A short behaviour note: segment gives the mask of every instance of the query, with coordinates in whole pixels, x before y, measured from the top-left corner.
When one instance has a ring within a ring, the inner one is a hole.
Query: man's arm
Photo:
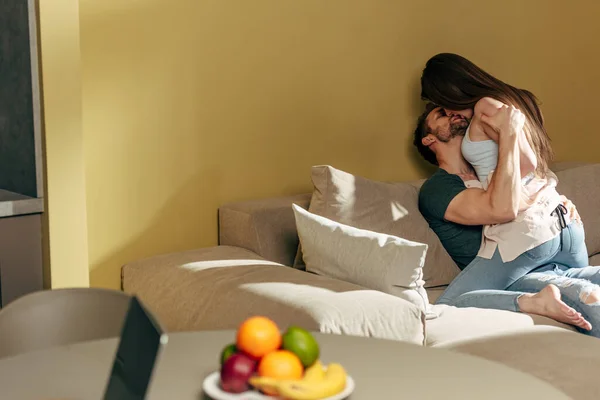
[[[522,129],[524,122],[524,115],[514,107],[502,106],[493,117],[482,115],[481,119],[484,129],[496,132],[499,136],[499,149],[498,164],[487,191],[479,189],[465,189],[450,201],[444,216],[445,219],[463,225],[480,225],[504,223],[515,219],[518,211],[521,187],[518,133]]]
[[[518,131],[519,148],[520,156],[520,164],[521,178],[536,170],[537,166],[537,158],[526,137],[523,130]],[[485,97],[478,101],[475,106],[474,111],[475,117],[473,122],[479,125],[482,114],[492,118],[504,104],[499,101],[489,97]],[[485,132],[488,137],[498,143],[499,139],[498,135],[494,130]]]

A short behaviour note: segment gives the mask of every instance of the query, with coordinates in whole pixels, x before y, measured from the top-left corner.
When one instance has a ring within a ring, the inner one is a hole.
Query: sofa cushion
[[[587,249],[589,256],[600,253],[600,214],[598,210],[600,195],[600,164],[590,164],[566,169],[556,172],[559,182],[557,188],[558,192],[564,195],[568,198],[576,205],[585,227]]]
[[[515,333],[508,333],[491,337],[454,343],[446,347],[454,351],[479,357],[500,363],[548,382],[566,394],[572,399],[595,400],[600,398],[600,381],[597,377],[598,373],[598,356],[600,352],[600,341],[596,338],[554,327],[546,326],[536,326],[527,328]]]
[[[459,269],[445,250],[437,237],[419,211],[418,206],[418,190],[415,185],[408,183],[390,183],[380,182],[353,175],[329,166],[316,166],[311,169],[314,189],[309,208],[310,212],[353,227],[387,234],[428,245],[428,250],[423,271],[426,288],[448,284],[459,273]],[[301,261],[298,257],[296,265]]]
[[[254,253],[237,247],[219,246],[191,251],[164,255],[133,262],[123,267],[123,288],[125,292],[138,295],[142,300],[157,316],[169,331],[182,331],[224,329],[236,329],[245,318],[258,314],[272,318],[283,330],[292,323],[318,332],[366,336],[404,341],[420,345],[424,343],[425,314],[416,306],[402,299],[378,291],[366,289],[357,285],[289,268],[263,259]]]
[[[471,340],[518,332],[536,325],[541,325],[559,327],[573,332],[575,328],[544,317],[493,309],[470,308],[461,308],[445,305],[432,305],[429,312],[437,314],[437,318],[427,320],[427,346],[447,346],[457,341]]]
[[[314,214],[294,205],[296,223],[307,271],[360,285],[364,287],[384,292],[407,300],[426,312],[429,302],[423,284],[423,266],[427,250],[427,245],[410,241],[393,236],[356,228],[342,224]]]

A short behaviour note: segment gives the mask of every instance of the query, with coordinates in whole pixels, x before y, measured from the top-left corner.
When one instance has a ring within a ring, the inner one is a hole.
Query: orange
[[[304,373],[304,368],[299,358],[293,353],[287,350],[278,350],[269,353],[263,357],[259,363],[257,374],[262,377],[268,377],[280,380],[284,379],[289,380],[298,380],[302,378]],[[263,389],[263,392],[269,395],[276,395],[278,393]]]
[[[277,325],[271,319],[261,316],[256,316],[248,319],[243,322],[238,329],[236,343],[237,349],[242,351],[251,356],[258,359],[280,348],[282,340],[281,334]]]
[[[258,372],[259,376],[272,378],[281,380],[282,379],[296,380],[301,379],[304,373],[304,369],[300,360],[295,354],[287,350],[278,350],[265,355],[260,362],[258,368]]]

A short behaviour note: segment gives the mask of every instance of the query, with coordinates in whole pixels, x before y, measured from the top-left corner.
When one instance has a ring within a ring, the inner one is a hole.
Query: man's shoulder
[[[442,219],[450,202],[455,196],[466,188],[464,182],[458,175],[450,174],[442,169],[438,169],[433,175],[424,182],[420,189],[418,202],[421,213],[429,220],[436,219]]]
[[[455,185],[465,186],[463,181],[458,175],[450,174],[443,169],[439,168],[435,173],[425,180],[420,189],[420,195],[426,194],[430,192],[434,192],[440,190],[440,186]]]

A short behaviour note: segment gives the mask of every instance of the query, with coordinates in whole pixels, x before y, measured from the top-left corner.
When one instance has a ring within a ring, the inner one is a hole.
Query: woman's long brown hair
[[[476,103],[484,97],[491,97],[506,104],[513,105],[526,115],[526,121],[524,129],[527,139],[537,157],[537,174],[544,178],[548,170],[548,166],[554,156],[550,141],[545,128],[543,116],[538,104],[537,98],[529,91],[511,86],[505,83],[486,72],[464,57],[450,53],[441,53],[429,59],[421,77],[421,97],[434,103],[439,106],[453,110],[473,109]]]

